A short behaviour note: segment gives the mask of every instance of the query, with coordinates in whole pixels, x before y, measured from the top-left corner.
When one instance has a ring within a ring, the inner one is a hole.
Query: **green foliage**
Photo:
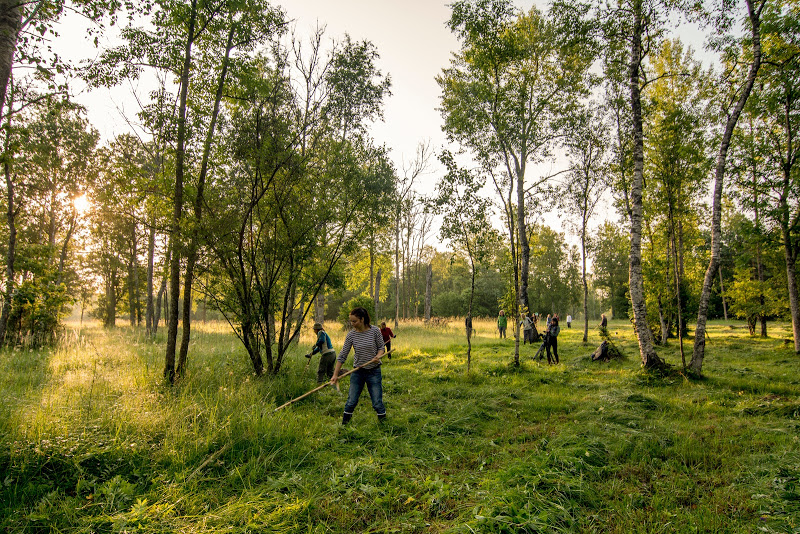
[[[593,252],[593,276],[594,286],[602,291],[602,304],[605,309],[611,309],[614,318],[628,318],[630,307],[630,301],[628,291],[630,244],[630,237],[620,228],[620,224],[605,222],[599,229],[594,239]]]
[[[340,307],[337,316],[337,320],[346,331],[350,329],[349,315],[350,311],[358,307],[363,307],[369,312],[372,325],[376,325],[377,318],[372,317],[372,310],[374,310],[374,300],[363,295],[354,297],[349,300]]]
[[[451,256],[449,260],[434,263],[434,272],[439,274],[435,277],[433,291],[432,314],[438,317],[465,316],[469,300],[471,277],[466,260],[459,256]],[[502,295],[506,292],[507,277],[490,263],[488,264],[476,265],[475,291],[473,297],[473,317],[491,317],[496,316],[500,308]],[[443,261],[446,255],[441,253]]]
[[[16,288],[11,301],[11,309],[6,334],[6,343],[12,346],[17,345],[36,348],[54,344],[63,328],[60,322],[65,315],[65,308],[72,300],[64,284],[56,284],[52,277],[40,277],[33,280],[26,280]]]
[[[570,247],[567,243],[564,235],[544,225],[534,225],[531,229],[531,249],[530,266],[531,274],[529,292],[530,311],[541,313],[559,313],[563,316],[576,305],[582,302],[582,292],[578,252],[576,247]]]
[[[223,112],[228,123],[226,142],[219,147],[219,159],[226,162],[227,170],[216,177],[206,193],[209,213],[201,232],[213,255],[211,270],[214,304],[234,328],[249,353],[255,372],[277,373],[311,309],[314,297],[331,281],[334,289],[345,285],[339,261],[346,257],[355,258],[360,248],[373,237],[381,221],[371,214],[387,209],[395,173],[385,148],[376,146],[362,130],[362,123],[380,111],[380,100],[388,90],[388,82],[375,67],[378,56],[372,44],[347,41],[324,63],[320,63],[323,32],[316,34],[307,46],[296,41],[290,49],[276,43],[270,52],[250,58],[237,74],[236,97],[224,102]],[[304,85],[308,79],[317,79],[324,89]],[[297,94],[298,86],[305,86],[309,93]]]
[[[741,267],[736,269],[733,283],[730,288],[727,296],[731,299],[730,311],[738,317],[747,320],[751,326],[751,333],[754,333],[754,326],[757,319],[764,318],[786,317],[788,313],[788,300],[783,290],[785,282],[779,278],[774,277],[764,281],[754,279],[751,267]]]

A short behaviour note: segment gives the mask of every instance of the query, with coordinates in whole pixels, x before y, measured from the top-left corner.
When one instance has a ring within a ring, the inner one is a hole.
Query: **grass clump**
[[[303,352],[314,340],[305,334],[278,377],[254,377],[235,338],[217,325],[199,325],[191,346],[188,376],[174,388],[162,384],[163,340],[150,341],[136,330],[85,328],[56,350],[0,352],[4,373],[0,380],[5,402],[0,407],[0,530],[12,532],[514,532],[796,532],[800,515],[800,363],[780,339],[751,339],[746,329],[711,322],[704,379],[690,380],[676,372],[662,377],[643,372],[634,357],[595,365],[585,355],[600,339],[592,335],[586,347],[578,330],[564,329],[558,340],[562,365],[544,366],[531,359],[538,346],[521,346],[521,366],[513,366],[513,340],[498,340],[493,321],[474,321],[472,372],[466,374],[466,342],[461,321],[455,320],[430,327],[418,322],[400,325],[394,358],[384,364],[384,395],[390,419],[379,425],[365,394],[349,426],[339,425],[346,392],[328,388],[276,414],[273,408],[315,386],[316,359],[306,371]],[[636,354],[636,342],[628,323],[611,323],[612,341],[628,354]],[[659,355],[676,366],[680,359],[677,345],[659,348]],[[344,331],[329,329],[335,345],[341,347]]]

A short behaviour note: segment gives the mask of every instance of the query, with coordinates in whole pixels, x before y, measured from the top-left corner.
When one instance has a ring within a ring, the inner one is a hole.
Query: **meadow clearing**
[[[498,340],[493,320],[474,320],[472,373],[466,373],[463,320],[453,319],[447,325],[427,328],[420,323],[400,323],[394,356],[382,369],[388,421],[379,425],[365,392],[349,426],[339,425],[348,382],[339,394],[330,387],[276,414],[275,407],[315,386],[317,356],[306,371],[304,354],[313,342],[309,329],[278,377],[254,377],[244,350],[225,324],[198,324],[193,332],[188,376],[175,387],[163,382],[163,340],[149,341],[140,330],[69,325],[65,340],[56,350],[1,350],[0,465],[0,530],[8,532],[233,532],[237,533],[414,532],[800,532],[800,360],[783,340],[790,335],[790,324],[770,323],[770,338],[751,337],[742,322],[711,322],[703,380],[682,377],[677,340],[658,350],[677,370],[664,378],[643,373],[630,324],[613,320],[608,328],[627,359],[601,364],[588,359],[600,339],[592,323],[588,347],[581,343],[582,330],[563,328],[559,338],[560,366],[532,362],[533,347],[523,346],[520,368],[512,366],[513,339]],[[327,325],[335,346],[340,347],[345,332],[331,324]]]

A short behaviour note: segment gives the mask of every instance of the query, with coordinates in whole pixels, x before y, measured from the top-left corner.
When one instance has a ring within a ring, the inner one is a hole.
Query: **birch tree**
[[[461,49],[436,79],[442,91],[441,106],[445,131],[450,141],[459,144],[493,180],[506,205],[505,216],[508,222],[510,246],[514,258],[515,324],[521,315],[528,312],[528,287],[530,248],[526,230],[527,194],[545,181],[547,176],[531,180],[527,175],[528,166],[548,159],[553,144],[562,134],[562,128],[577,101],[588,91],[588,70],[594,47],[585,37],[586,26],[580,16],[571,19],[571,23],[557,26],[535,7],[526,13],[518,13],[508,0],[461,0],[453,4],[449,26],[461,42]],[[519,340],[517,331],[514,361],[519,362]],[[565,8],[564,13],[576,12]]]
[[[729,57],[728,68],[723,76],[724,84],[729,90],[720,101],[722,114],[726,120],[716,160],[711,226],[711,257],[705,275],[700,297],[692,357],[688,368],[697,375],[702,374],[702,368],[705,352],[707,313],[712,284],[720,265],[722,198],[725,173],[729,148],[735,127],[753,88],[761,63],[761,13],[767,4],[766,0],[744,0],[750,37],[742,42],[743,47],[739,49],[732,48],[728,50]],[[743,48],[750,45],[747,75],[743,81],[743,62],[734,59],[742,55]],[[723,17],[730,16],[729,5],[722,12]]]

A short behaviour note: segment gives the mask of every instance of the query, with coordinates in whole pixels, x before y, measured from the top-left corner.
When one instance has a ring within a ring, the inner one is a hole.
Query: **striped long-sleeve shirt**
[[[349,331],[346,336],[341,352],[336,360],[344,364],[352,347],[354,354],[353,368],[358,367],[373,359],[377,354],[379,350],[384,349],[385,345],[379,328],[371,325],[367,330],[360,332],[353,330]],[[376,362],[364,368],[371,369],[381,365],[380,362]]]

